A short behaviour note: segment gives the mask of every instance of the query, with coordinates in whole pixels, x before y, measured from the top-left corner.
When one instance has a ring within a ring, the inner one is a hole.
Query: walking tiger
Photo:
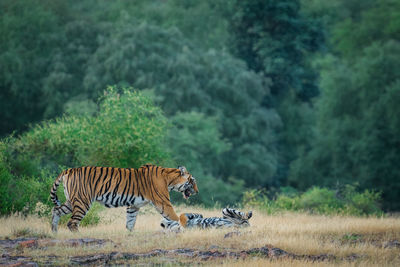
[[[149,203],[153,204],[163,217],[170,220],[179,222],[179,218],[175,212],[170,201],[169,191],[173,190],[183,193],[183,197],[186,199],[199,192],[195,178],[187,171],[185,167],[171,168],[166,168],[148,164],[140,167],[139,169],[129,168],[99,167],[83,167],[67,169],[62,172],[55,181],[51,190],[50,195],[52,201],[55,205],[52,211],[52,228],[53,232],[57,232],[58,224],[60,217],[67,214],[73,213],[67,225],[71,231],[77,231],[80,222],[84,217],[90,208],[91,204],[95,201],[99,202],[110,208],[112,207],[127,206],[127,216],[126,227],[130,232],[134,227],[136,218],[140,208]],[[62,206],[56,195],[57,188],[61,182],[63,182],[66,201]]]

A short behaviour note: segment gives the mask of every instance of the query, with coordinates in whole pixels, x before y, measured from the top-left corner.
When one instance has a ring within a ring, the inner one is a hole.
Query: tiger
[[[180,215],[180,223],[164,218],[161,222],[161,227],[168,231],[177,232],[181,232],[181,226],[188,228],[198,228],[202,229],[211,228],[219,228],[242,227],[246,227],[250,226],[248,221],[252,216],[252,211],[246,213],[230,208],[225,208],[222,210],[223,218],[217,217],[203,218],[203,215],[195,213],[184,213]]]
[[[109,208],[123,206],[127,206],[127,214],[126,227],[130,232],[134,228],[139,209],[150,202],[164,218],[179,223],[180,219],[175,212],[170,201],[170,197],[169,192],[173,190],[182,193],[185,199],[199,192],[196,180],[183,166],[176,168],[166,168],[149,164],[146,164],[137,169],[133,168],[93,167],[87,167],[71,168],[63,171],[56,179],[51,189],[50,197],[55,206],[52,210],[52,231],[57,233],[58,227],[58,223],[61,216],[72,213],[71,217],[67,224],[70,231],[78,231],[79,224],[86,214],[94,201],[99,202]],[[63,205],[56,196],[57,188],[61,182],[63,182],[66,201]]]

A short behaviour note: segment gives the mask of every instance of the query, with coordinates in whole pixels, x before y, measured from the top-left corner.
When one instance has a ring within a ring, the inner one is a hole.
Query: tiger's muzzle
[[[198,193],[198,190],[195,178],[191,177],[189,177],[187,182],[186,182],[181,190],[182,193],[184,198],[187,199],[192,195],[194,195]]]

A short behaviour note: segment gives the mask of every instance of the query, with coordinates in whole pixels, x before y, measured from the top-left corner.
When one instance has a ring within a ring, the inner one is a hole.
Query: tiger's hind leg
[[[136,218],[139,212],[139,208],[133,206],[129,206],[128,208],[127,206],[127,215],[126,228],[130,231],[132,231],[134,227],[136,222]]]
[[[72,205],[72,215],[67,225],[70,231],[75,232],[79,231],[78,230],[79,225],[81,221],[84,217],[88,211],[90,207],[91,203],[87,204],[81,202],[83,201],[75,201],[71,203]]]
[[[61,216],[71,213],[72,211],[71,203],[68,201],[66,201],[63,205],[56,207],[55,206],[52,210],[52,230],[53,232],[57,232],[58,228],[58,223],[60,219]]]

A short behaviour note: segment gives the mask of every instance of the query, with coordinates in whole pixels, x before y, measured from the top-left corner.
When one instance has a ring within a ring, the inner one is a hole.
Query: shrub
[[[100,100],[98,115],[94,116],[65,116],[54,121],[47,122],[34,128],[19,138],[20,151],[43,158],[55,158],[58,164],[71,165],[96,165],[122,167],[136,167],[149,162],[164,162],[167,157],[165,150],[164,143],[167,121],[159,108],[154,105],[152,100],[141,93],[128,88],[119,89],[110,86]]]
[[[12,166],[15,162],[10,163],[9,156],[10,158],[8,147],[10,144],[9,140],[5,140],[0,143],[0,214],[9,214],[15,211],[19,211],[28,212],[33,210],[38,202],[49,203],[48,199],[49,197],[49,190],[54,179],[47,170],[43,170],[35,176],[19,175],[14,174]],[[30,170],[29,167],[27,173]]]
[[[255,190],[245,192],[243,199],[243,204],[246,205],[255,206],[265,210],[269,213],[274,213],[284,211],[295,211],[333,215],[335,214],[359,216],[372,215],[381,216],[383,213],[380,207],[381,198],[379,193],[366,190],[361,193],[356,191],[356,186],[347,185],[341,191],[324,188],[314,187],[301,194],[295,194],[292,191],[290,194],[282,193],[277,194],[274,201],[269,199],[264,192]]]
[[[0,209],[0,214],[6,214],[11,212],[12,208],[12,199],[13,199],[11,194],[12,182],[14,180],[14,176],[11,174],[9,166],[6,161],[6,143],[4,142],[0,142],[0,204],[1,202]]]
[[[351,213],[360,215],[377,214],[382,214],[381,205],[380,206],[381,200],[381,192],[374,192],[369,190],[365,190],[365,191],[361,193],[356,191],[356,187],[351,185],[347,185],[344,190],[345,208],[347,210],[352,210]]]
[[[328,214],[332,212],[333,213],[341,208],[341,204],[339,200],[335,196],[335,192],[326,188],[313,187],[301,195],[298,200],[299,202],[297,208],[303,210],[311,212],[322,213]]]

